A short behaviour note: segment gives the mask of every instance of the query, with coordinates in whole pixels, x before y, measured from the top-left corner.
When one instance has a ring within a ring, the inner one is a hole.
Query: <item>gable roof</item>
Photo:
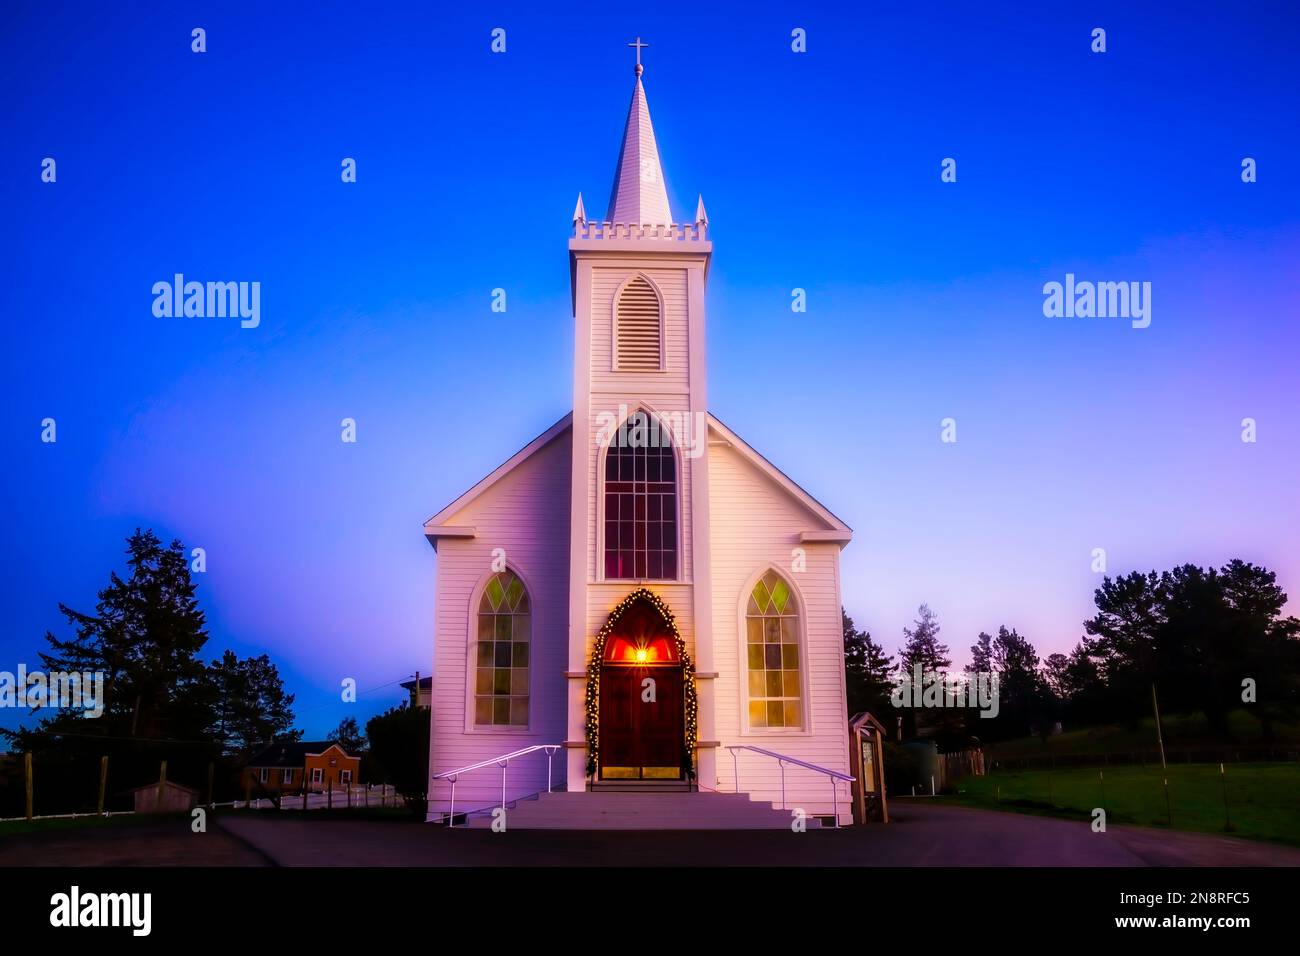
[[[804,542],[830,542],[847,544],[852,536],[852,529],[811,495],[731,430],[711,412],[707,417],[710,426],[726,443],[730,445],[744,458],[827,525],[824,531],[805,532],[800,539]]]
[[[198,794],[198,789],[177,783],[172,780],[164,780],[164,788],[167,790],[176,790],[186,792],[190,794]],[[144,791],[157,791],[159,784],[156,782],[151,782],[146,784],[128,789],[118,793],[134,793]]]
[[[569,429],[572,424],[572,413],[570,412],[522,448],[492,472],[425,522],[424,529],[426,537],[436,550],[438,539],[445,537],[473,537],[474,529],[470,527],[449,525],[447,521],[493,486],[515,468]]]
[[[286,741],[274,742],[253,756],[248,763],[248,767],[295,768],[302,767],[307,756],[322,754],[331,748],[337,748],[345,757],[355,757],[347,753],[336,741]]]
[[[816,499],[742,439],[710,412],[707,416],[708,425],[721,440],[735,449],[740,455],[826,525],[824,529],[804,532],[800,540],[805,543],[824,542],[847,544],[852,538],[852,529]],[[460,511],[504,478],[517,467],[572,427],[571,411],[427,521],[424,526],[425,536],[436,549],[438,540],[445,537],[474,537],[474,527],[447,523]]]

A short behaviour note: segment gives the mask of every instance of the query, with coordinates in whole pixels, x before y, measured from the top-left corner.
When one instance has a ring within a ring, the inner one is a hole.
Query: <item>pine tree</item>
[[[937,641],[940,628],[935,613],[924,603],[918,607],[918,617],[912,628],[904,628],[905,643],[901,653],[900,665],[904,672],[904,679],[910,679],[915,666],[919,664],[923,673],[930,672],[946,673],[951,664],[948,646]]]
[[[893,668],[893,658],[885,654],[883,648],[875,643],[868,632],[857,631],[851,618],[842,610],[847,707],[849,717],[865,710],[881,719],[889,704],[889,696],[892,688],[891,675]]]
[[[244,750],[273,739],[298,739],[300,732],[291,731],[293,696],[285,693],[277,669],[266,655],[239,660],[230,650],[210,666],[199,657],[208,638],[185,550],[178,540],[164,547],[153,532],[137,530],[128,539],[127,578],[111,571],[109,585],[99,592],[95,614],[86,614],[60,603],[59,610],[76,631],[69,639],[45,633],[49,650],[39,655],[46,672],[103,672],[103,715],[92,720],[77,710],[58,711],[42,717],[36,729],[0,732],[19,750],[105,753],[112,745],[123,752],[199,755],[217,748],[227,753]]]
[[[187,558],[179,540],[164,548],[152,531],[137,531],[128,538],[129,576],[124,580],[114,571],[107,587],[99,592],[95,614],[85,614],[60,603],[59,610],[77,632],[65,641],[48,631],[45,637],[51,651],[39,654],[45,671],[103,672],[105,713],[93,721],[69,710],[41,720],[40,731],[47,733],[72,733],[148,739],[196,739],[206,727],[205,665],[198,656],[207,640],[204,615],[197,602]]]
[[[294,695],[285,693],[278,671],[267,655],[236,660],[231,652],[225,652],[221,666],[222,675],[228,674],[230,693],[221,709],[224,713],[223,745],[231,752],[246,752],[273,741],[289,741],[301,739],[302,731],[291,729],[294,721],[293,707]]]
[[[294,720],[292,709],[294,696],[285,692],[277,669],[267,655],[241,659],[227,649],[220,660],[210,665],[207,678],[210,687],[212,721],[209,734],[219,742],[225,754],[244,753],[275,740],[295,740],[300,738],[301,731],[290,731]]]
[[[366,746],[366,740],[355,717],[349,716],[341,720],[337,728],[328,734],[327,739],[337,743],[347,752],[354,755],[364,750]]]
[[[993,660],[992,637],[986,632],[981,632],[978,636],[975,644],[970,647],[973,662],[965,667],[965,671],[970,674],[988,674],[992,672],[993,666]]]
[[[992,666],[999,676],[1000,713],[997,721],[1004,736],[1019,737],[1029,732],[1036,724],[1040,733],[1046,733],[1045,717],[1048,712],[1046,689],[1040,669],[1040,658],[1031,642],[1014,630],[1001,625],[992,644]]]

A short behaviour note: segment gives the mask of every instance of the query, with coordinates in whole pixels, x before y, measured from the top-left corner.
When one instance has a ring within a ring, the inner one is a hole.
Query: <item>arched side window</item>
[[[624,285],[618,296],[615,307],[615,370],[620,371],[660,371],[663,367],[663,327],[661,303],[657,291],[644,276],[637,275]]]
[[[611,437],[605,460],[604,491],[604,575],[606,579],[675,580],[678,575],[678,548],[677,465],[670,428],[645,411],[637,410]]]
[[[475,726],[527,726],[529,717],[529,678],[531,622],[529,597],[520,577],[508,569],[490,576],[478,606],[474,710]]]
[[[747,601],[746,630],[749,728],[754,729],[783,728],[803,728],[799,608],[793,590],[779,574],[769,569],[754,586]]]

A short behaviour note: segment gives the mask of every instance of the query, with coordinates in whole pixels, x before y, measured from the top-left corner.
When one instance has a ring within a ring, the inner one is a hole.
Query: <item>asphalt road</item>
[[[777,831],[506,831],[455,829],[415,822],[347,819],[344,811],[318,819],[254,812],[218,815],[204,834],[192,834],[186,817],[113,827],[15,835],[0,841],[0,866],[196,865],[201,866],[336,866],[359,865],[424,866],[558,865],[582,866],[647,865],[726,866],[1065,866],[1300,866],[1300,849],[1228,837],[1131,827],[1111,827],[1106,834],[1093,833],[1087,823],[906,800],[892,802],[895,823],[801,833]]]
[[[896,801],[894,824],[798,833],[775,831],[666,831],[638,832],[518,830],[505,833],[378,821],[321,821],[226,816],[219,824],[278,865],[476,866],[481,865],[658,865],[989,866],[1300,866],[1300,849],[1228,837],[1130,827],[1110,827],[1105,834],[1094,833],[1086,823],[914,801]]]

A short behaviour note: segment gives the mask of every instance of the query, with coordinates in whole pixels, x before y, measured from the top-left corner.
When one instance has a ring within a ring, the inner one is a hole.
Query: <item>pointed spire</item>
[[[702,198],[701,194],[698,200],[695,221],[696,225],[708,225],[709,222]]]
[[[585,224],[587,220],[581,192],[579,192],[577,201],[573,215],[573,222]]]
[[[637,77],[629,110],[606,220],[611,222],[634,224],[667,225],[672,222],[660,160],[645,93],[641,78],[641,65],[638,61]]]

